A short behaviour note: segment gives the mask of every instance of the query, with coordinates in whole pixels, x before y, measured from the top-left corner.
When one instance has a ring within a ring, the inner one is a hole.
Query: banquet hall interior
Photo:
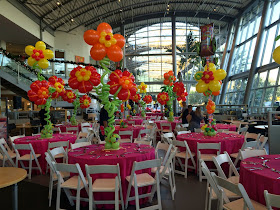
[[[158,209],[193,210],[212,209],[251,210],[280,209],[280,0],[78,0],[0,0],[0,205],[2,210],[95,209]]]

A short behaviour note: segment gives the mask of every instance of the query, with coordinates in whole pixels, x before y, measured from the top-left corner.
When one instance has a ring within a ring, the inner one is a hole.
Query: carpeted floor
[[[176,175],[176,183],[177,191],[175,195],[175,199],[176,200],[172,201],[170,192],[168,188],[161,184],[162,205],[164,210],[181,210],[185,209],[196,210],[200,210],[204,209],[205,199],[206,181],[199,182],[197,177],[190,172],[187,179],[180,175]],[[48,183],[49,179],[48,175],[33,175],[31,180],[26,179],[18,184],[18,193],[19,199],[18,203],[19,207],[19,210],[46,210],[55,209],[56,195],[56,191],[53,192],[52,206],[48,208]],[[12,209],[12,187],[8,187],[0,189],[0,196],[1,210],[8,210]],[[64,193],[62,193],[61,200],[61,209],[75,209],[75,206],[71,207]],[[88,209],[88,206],[82,206],[80,210]],[[129,206],[129,210],[135,209],[135,206]],[[156,203],[156,195],[152,203]]]

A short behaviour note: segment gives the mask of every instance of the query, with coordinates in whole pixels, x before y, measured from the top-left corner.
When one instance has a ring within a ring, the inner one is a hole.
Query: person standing
[[[203,119],[203,116],[201,112],[201,108],[199,107],[197,107],[195,112],[191,112],[190,114],[191,118],[190,123],[189,129],[190,127],[191,132],[194,132],[194,128],[200,128],[200,123]]]
[[[187,117],[191,112],[192,114],[192,105],[188,105],[188,106],[184,111],[183,113],[182,111],[182,124],[187,124],[188,122]]]

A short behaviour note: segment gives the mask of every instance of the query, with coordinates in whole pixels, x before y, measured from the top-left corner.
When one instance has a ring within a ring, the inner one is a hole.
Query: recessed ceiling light
[[[218,9],[214,8],[214,12],[215,11]]]
[[[71,22],[74,22],[74,20],[75,19],[71,18]]]
[[[60,3],[61,2],[57,1],[57,5],[60,5]]]
[[[120,9],[120,13],[121,12],[124,10]]]

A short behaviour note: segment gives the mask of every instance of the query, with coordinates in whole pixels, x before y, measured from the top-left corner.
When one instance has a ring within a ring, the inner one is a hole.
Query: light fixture
[[[74,20],[75,19],[71,18],[71,22],[74,22]]]
[[[58,0],[56,4],[59,6],[61,4]]]
[[[120,13],[121,12],[124,10],[120,9]]]
[[[214,9],[215,13],[217,9],[215,7]]]

